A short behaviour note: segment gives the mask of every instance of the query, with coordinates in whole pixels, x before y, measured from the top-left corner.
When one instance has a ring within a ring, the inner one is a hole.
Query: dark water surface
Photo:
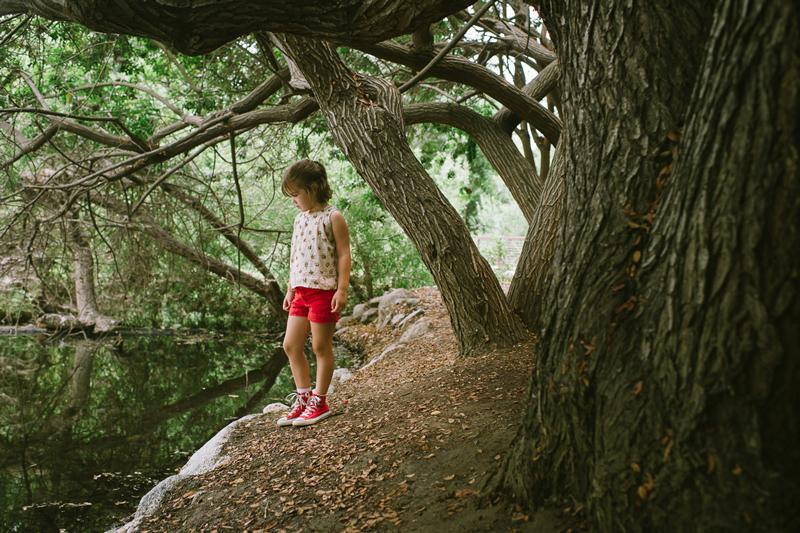
[[[291,389],[291,376],[286,366],[271,391],[264,390],[259,369],[265,365],[275,343],[266,337],[240,335],[235,338],[203,336],[124,336],[89,341],[75,336],[57,339],[38,336],[0,337],[0,531],[103,531],[124,521],[135,509],[141,496],[162,479],[175,473],[192,453],[234,418],[259,410],[265,404],[282,398]]]

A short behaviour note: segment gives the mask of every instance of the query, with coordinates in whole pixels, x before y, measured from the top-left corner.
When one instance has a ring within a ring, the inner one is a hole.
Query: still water
[[[0,336],[0,531],[75,532],[103,531],[124,522],[135,510],[141,496],[162,479],[176,472],[193,452],[230,421],[280,399],[291,389],[291,375],[285,366],[271,390],[265,390],[262,369],[272,353],[275,337],[147,336],[128,335],[90,341],[80,337]]]

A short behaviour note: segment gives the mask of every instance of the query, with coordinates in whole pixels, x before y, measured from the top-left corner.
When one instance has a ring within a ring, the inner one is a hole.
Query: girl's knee
[[[332,342],[327,340],[322,340],[312,341],[312,349],[316,357],[325,357],[333,355],[333,347]]]
[[[283,348],[286,353],[290,358],[295,355],[303,352],[303,347],[297,343],[284,338]]]

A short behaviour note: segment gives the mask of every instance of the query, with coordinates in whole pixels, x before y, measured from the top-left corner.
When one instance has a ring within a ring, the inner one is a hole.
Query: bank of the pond
[[[175,473],[190,455],[224,426],[267,403],[283,397],[292,387],[287,367],[268,390],[265,386],[272,371],[266,365],[275,347],[274,335],[246,335],[224,336],[198,332],[192,335],[151,335],[117,335],[86,340],[82,335],[25,335],[0,337],[0,531],[104,531],[110,524],[125,520],[137,507],[140,498],[161,479]]]
[[[361,345],[369,360],[381,359],[355,372],[353,378],[339,386],[330,398],[336,416],[307,428],[276,427],[277,413],[258,415],[236,424],[220,451],[221,463],[207,472],[180,478],[164,495],[158,507],[134,526],[120,531],[174,532],[179,531],[346,531],[377,530],[428,531],[551,531],[580,527],[580,520],[567,505],[529,517],[504,500],[493,504],[480,497],[482,486],[505,458],[526,404],[525,393],[532,367],[533,340],[510,349],[496,350],[468,359],[458,359],[456,343],[438,292],[430,288],[415,290],[421,310],[413,324],[387,325],[352,323],[338,332],[342,341]],[[408,340],[408,329],[416,327],[421,336]]]

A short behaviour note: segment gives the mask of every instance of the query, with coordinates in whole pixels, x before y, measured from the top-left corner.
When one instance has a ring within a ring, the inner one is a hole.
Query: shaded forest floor
[[[566,531],[579,528],[579,522],[569,509],[543,510],[530,517],[508,502],[491,503],[480,495],[480,489],[506,456],[526,406],[525,395],[531,371],[532,340],[511,349],[495,350],[467,360],[457,358],[457,344],[437,290],[426,288],[414,291],[432,326],[428,333],[393,352],[338,387],[329,400],[335,415],[316,425],[303,428],[276,427],[277,413],[260,416],[237,426],[222,452],[231,460],[208,473],[184,479],[166,496],[160,509],[142,522],[140,531],[350,531],[373,530],[428,531]],[[368,361],[401,335],[399,331],[370,324],[351,326],[341,332],[342,341],[361,346]]]

